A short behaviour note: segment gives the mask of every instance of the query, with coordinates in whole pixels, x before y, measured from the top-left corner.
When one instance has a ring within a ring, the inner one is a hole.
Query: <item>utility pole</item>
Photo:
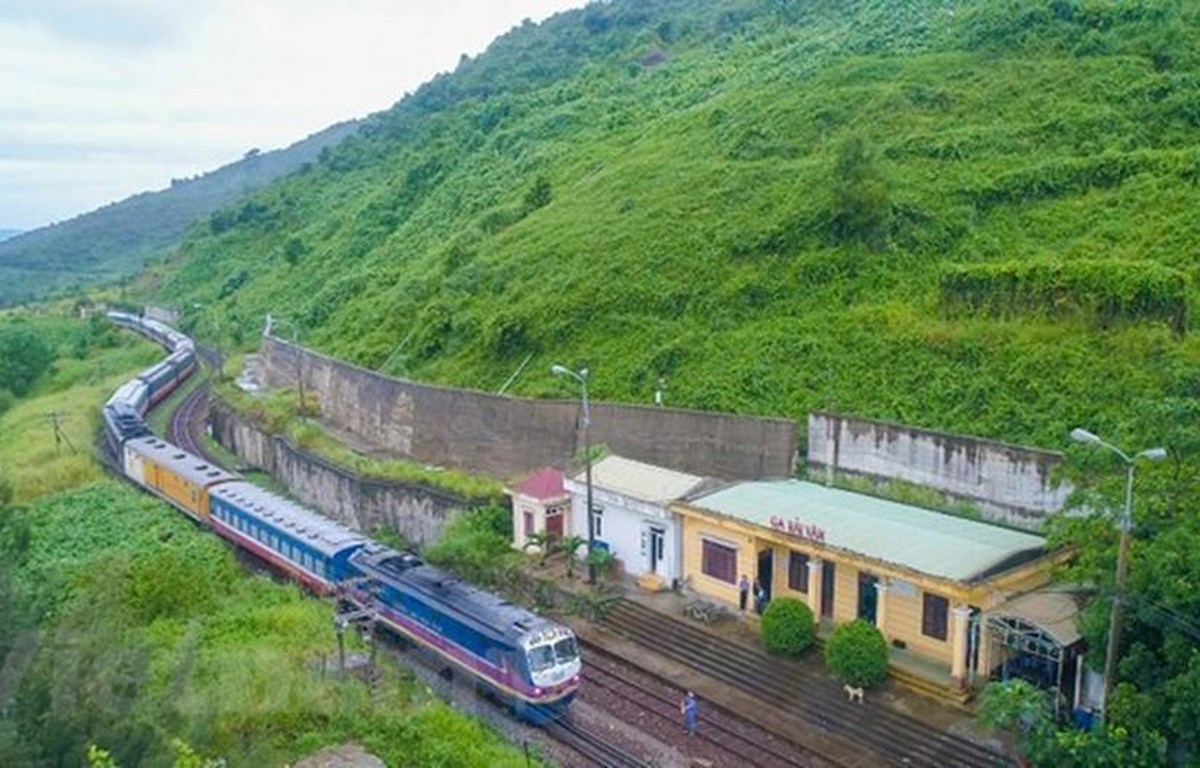
[[[63,429],[61,425],[61,420],[65,420],[67,414],[58,411],[55,411],[44,414],[52,425],[55,441],[56,451],[56,455],[60,454],[61,445],[65,442],[71,450],[72,454],[76,452],[76,449]]]

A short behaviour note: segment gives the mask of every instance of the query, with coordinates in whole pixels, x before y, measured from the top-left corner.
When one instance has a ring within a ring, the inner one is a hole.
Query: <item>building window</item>
[[[736,582],[737,549],[705,539],[702,542],[702,572],[706,575],[731,584]]]
[[[523,535],[527,541],[528,537],[536,532],[534,528],[534,516],[532,512],[528,510],[523,510]]]
[[[937,595],[925,592],[923,604],[922,631],[924,635],[945,641],[947,637],[948,613],[949,604],[947,598]]]
[[[592,507],[590,519],[593,538],[601,538],[603,535],[603,509],[598,507]]]
[[[803,553],[792,551],[789,556],[788,567],[788,587],[793,590],[803,593],[808,593],[808,572],[809,556]]]

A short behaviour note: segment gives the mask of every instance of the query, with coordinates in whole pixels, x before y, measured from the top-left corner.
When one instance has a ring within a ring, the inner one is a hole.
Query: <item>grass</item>
[[[14,503],[25,503],[36,498],[98,479],[103,474],[92,453],[101,428],[101,408],[116,388],[161,357],[161,347],[135,339],[127,339],[115,347],[92,350],[82,359],[59,357],[51,372],[28,396],[0,415],[0,467],[13,485]],[[58,440],[53,426],[56,417],[59,424]]]
[[[491,732],[434,699],[404,671],[384,662],[376,694],[352,678],[344,682],[318,669],[336,654],[328,604],[304,595],[294,587],[242,572],[228,547],[167,506],[126,486],[104,481],[40,499],[21,514],[21,522],[0,518],[0,530],[20,524],[29,533],[22,537],[1,537],[6,569],[11,566],[20,609],[11,615],[37,619],[43,638],[30,665],[18,676],[22,701],[50,704],[45,712],[33,707],[7,709],[0,721],[0,760],[8,764],[25,755],[72,763],[93,743],[111,751],[122,765],[172,765],[171,738],[181,738],[202,754],[219,756],[232,766],[280,765],[325,746],[357,740],[391,764],[526,766],[525,759]],[[363,651],[352,632],[349,651]]]

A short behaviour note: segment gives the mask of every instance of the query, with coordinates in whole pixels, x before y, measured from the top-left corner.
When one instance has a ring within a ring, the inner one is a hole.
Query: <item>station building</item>
[[[805,602],[825,627],[859,618],[876,624],[892,647],[892,669],[906,665],[941,678],[947,688],[961,691],[976,673],[985,678],[1012,654],[994,645],[993,615],[1036,626],[1040,602],[1028,596],[1049,582],[1053,565],[1068,554],[1050,551],[1041,536],[808,482],[782,480],[735,483],[712,491],[700,491],[670,505],[682,524],[682,569],[694,592],[736,605],[740,575],[758,580],[770,597],[792,596]],[[1057,674],[1071,673],[1061,658]]]

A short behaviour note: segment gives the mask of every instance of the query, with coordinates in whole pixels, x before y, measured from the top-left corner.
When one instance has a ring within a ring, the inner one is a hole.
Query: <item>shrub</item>
[[[868,687],[880,684],[887,678],[888,653],[886,640],[878,629],[870,623],[858,619],[838,627],[831,636],[825,647],[825,658],[829,667],[840,680],[851,685]]]
[[[779,598],[769,603],[762,617],[762,641],[766,650],[771,653],[795,656],[801,654],[813,645],[815,638],[814,614],[806,604],[795,598]]]

